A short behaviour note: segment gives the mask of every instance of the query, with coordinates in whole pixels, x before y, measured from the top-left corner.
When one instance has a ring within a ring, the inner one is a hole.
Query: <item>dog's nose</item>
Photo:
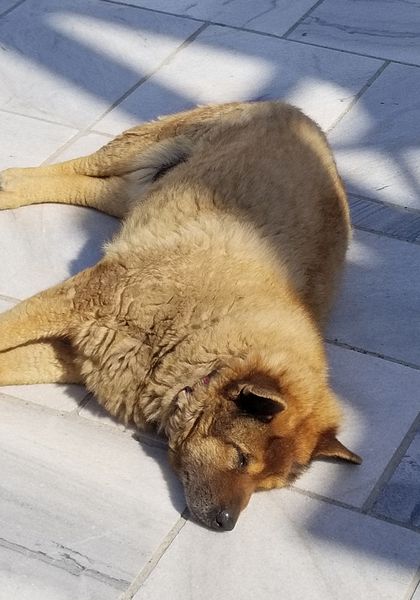
[[[228,510],[224,509],[217,513],[215,519],[216,527],[227,531],[233,529],[236,523],[236,517],[231,514]]]

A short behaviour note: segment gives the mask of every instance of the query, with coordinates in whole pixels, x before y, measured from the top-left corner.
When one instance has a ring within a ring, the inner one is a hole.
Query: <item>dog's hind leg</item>
[[[0,173],[0,210],[18,207],[36,203],[53,202],[79,205],[92,207],[122,219],[130,211],[134,201],[138,200],[155,180],[169,169],[186,160],[199,139],[220,123],[220,118],[233,113],[241,113],[242,107],[239,103],[201,108],[171,116],[128,130],[91,155],[52,165],[32,168],[11,168]]]
[[[70,345],[63,340],[55,339],[26,344],[0,353],[0,385],[12,385],[42,383],[82,383],[80,372],[76,366],[74,353]]]

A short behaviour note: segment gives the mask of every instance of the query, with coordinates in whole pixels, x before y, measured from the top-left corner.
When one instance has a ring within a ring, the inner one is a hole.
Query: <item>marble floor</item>
[[[0,389],[0,600],[249,600],[261,599],[354,600],[420,600],[420,1],[414,0],[117,0],[0,0],[0,168],[48,163],[91,152],[130,125],[201,103],[248,99],[283,98],[301,107],[327,131],[348,189],[354,227],[344,283],[326,335],[332,384],[342,399],[345,416],[342,439],[365,458],[360,469],[318,461],[291,489],[256,494],[231,533],[210,532],[187,519],[182,488],[167,464],[164,442],[126,429],[105,415],[83,388],[75,385],[11,386]],[[116,220],[88,209],[49,204],[0,212],[0,311],[92,264],[100,257],[102,245],[119,228]]]

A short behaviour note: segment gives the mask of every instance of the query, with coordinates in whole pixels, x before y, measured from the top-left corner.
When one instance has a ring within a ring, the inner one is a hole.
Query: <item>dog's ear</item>
[[[333,458],[356,464],[362,464],[362,458],[343,445],[336,437],[336,432],[333,428],[323,432],[320,437],[311,458]]]
[[[260,378],[254,377],[238,386],[238,390],[234,399],[236,405],[240,410],[244,414],[257,419],[262,422],[269,423],[273,417],[282,411],[286,408],[286,404],[275,384],[264,378]]]

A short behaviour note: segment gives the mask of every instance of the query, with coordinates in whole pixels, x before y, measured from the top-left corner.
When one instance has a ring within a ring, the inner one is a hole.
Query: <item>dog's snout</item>
[[[229,510],[223,509],[216,514],[215,520],[215,524],[214,528],[218,529],[222,529],[228,531],[233,529],[236,523],[237,516],[232,514]]]

